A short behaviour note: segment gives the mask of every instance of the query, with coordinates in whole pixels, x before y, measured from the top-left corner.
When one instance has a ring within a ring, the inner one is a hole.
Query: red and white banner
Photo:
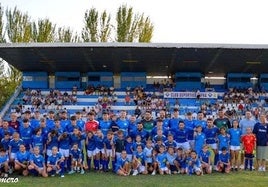
[[[195,98],[197,97],[196,92],[164,92],[164,98]],[[214,99],[218,98],[218,94],[215,92],[199,92],[200,96],[200,98],[205,98],[210,99],[208,98]]]

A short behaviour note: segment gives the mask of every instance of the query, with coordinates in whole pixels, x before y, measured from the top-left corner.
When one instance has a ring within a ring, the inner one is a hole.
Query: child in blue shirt
[[[5,132],[4,135],[3,140],[2,138],[1,143],[4,149],[8,152],[10,139],[10,133],[9,132]]]
[[[51,156],[52,154],[52,149],[53,147],[57,147],[57,149],[59,145],[57,144],[59,143],[58,140],[58,133],[57,131],[53,129],[54,130],[52,130],[48,133],[47,146],[46,144],[47,152],[46,150],[47,156]]]
[[[145,155],[145,166],[147,171],[151,173],[153,170],[153,149],[152,142],[151,140],[147,140],[146,145],[143,151],[144,151]]]
[[[171,174],[177,174],[177,170],[178,172],[176,165],[175,166],[176,155],[174,151],[175,151],[175,148],[170,146],[170,148],[169,146],[166,154],[167,156],[167,165]]]
[[[64,158],[61,153],[58,152],[58,148],[55,146],[53,147],[52,148],[52,153],[49,157],[48,155],[47,164],[47,172],[52,175],[50,176],[55,176],[55,173],[59,173],[61,177],[64,177]]]
[[[44,140],[42,135],[42,131],[40,127],[38,128],[36,128],[35,131],[35,135],[33,135],[32,140],[31,149],[33,152],[33,147],[37,147],[35,146],[39,147],[40,152],[43,156],[45,152],[45,147]]]
[[[194,134],[194,141],[195,139],[194,149],[199,156],[200,154],[200,153],[204,144],[205,144],[205,138],[206,138],[204,133],[202,131],[202,126],[200,125],[199,124],[196,128],[196,132]]]
[[[81,169],[80,173],[83,174],[84,174],[84,172],[82,160],[82,153],[80,149],[78,148],[78,144],[76,143],[74,143],[71,150],[70,149],[71,165],[71,171],[68,173],[71,174],[75,173],[76,170],[77,172]]]
[[[222,147],[221,151],[223,152],[220,154],[219,155],[219,160],[217,166],[217,170],[220,172],[225,173],[229,173],[230,171],[230,154],[228,152],[226,147]]]
[[[229,129],[230,139],[230,148],[231,158],[232,170],[238,171],[239,160],[238,159],[239,154],[240,150],[240,141],[242,133],[242,131],[238,128],[239,124],[237,120],[234,120],[232,123],[232,127],[233,128]]]
[[[129,162],[127,158],[127,154],[125,150],[122,150],[121,153],[122,154],[118,157],[117,158],[114,171],[115,171],[115,173],[121,176],[128,176],[130,173],[130,167],[131,167]]]
[[[112,164],[114,162],[115,158],[114,144],[113,139],[113,133],[112,131],[108,131],[106,137],[104,139],[104,149],[105,155],[104,153],[103,167],[104,171],[108,171],[108,168],[110,160],[112,160]]]
[[[143,151],[143,149],[142,145],[137,145],[137,149],[135,153],[134,152],[133,163],[132,161],[133,165],[133,167],[134,173],[133,171],[133,176],[138,175],[140,173],[145,174],[149,173],[148,172],[145,166],[146,155],[145,154]]]
[[[176,158],[174,162],[177,169],[178,173],[185,174],[186,172],[186,155],[182,148],[180,146],[177,150],[177,153]]]
[[[202,174],[201,163],[198,157],[196,152],[195,151],[191,151],[189,160],[188,161],[187,169],[185,170],[187,170],[187,174],[191,175],[194,174],[198,175],[198,176]]]
[[[89,131],[87,135],[85,143],[87,152],[87,167],[89,171],[91,168],[91,164],[93,158],[95,161],[96,154],[95,149],[96,151],[96,146],[95,137],[92,131]]]
[[[20,173],[22,173],[23,176],[27,176],[29,172],[28,171],[28,167],[30,159],[30,155],[31,156],[29,152],[27,151],[26,150],[25,145],[21,144],[19,147],[19,151],[16,154],[15,163],[15,165],[14,169]]]
[[[9,160],[8,155],[5,149],[4,148],[0,148],[0,172],[4,171],[4,172],[3,176],[6,177],[8,177],[8,173],[7,175],[9,168],[9,164],[8,166]],[[0,174],[2,174],[1,172]]]
[[[34,173],[32,174],[42,175],[44,177],[48,177],[46,170],[45,161],[44,157],[40,154],[40,152],[39,147],[34,147],[33,149],[33,153],[30,158],[30,165],[28,166],[29,172]]]
[[[156,162],[154,163],[155,167],[153,168],[158,168],[159,174],[161,175],[165,174],[169,174],[170,172],[167,166],[167,157],[165,152],[165,148],[162,144],[160,147],[159,145],[159,153],[155,156]],[[156,174],[156,170],[155,169],[152,173],[152,175],[155,175]]]
[[[200,153],[199,156],[201,162],[201,166],[204,174],[205,173],[210,174],[212,172],[211,159],[211,154],[209,150],[208,151],[208,147],[207,145],[203,145],[203,148]]]
[[[96,150],[95,148],[96,155],[96,159],[94,160],[94,164],[95,170],[102,170],[103,168],[104,152],[105,154],[104,149],[104,135],[103,135],[101,130],[99,128],[96,133],[95,138]]]

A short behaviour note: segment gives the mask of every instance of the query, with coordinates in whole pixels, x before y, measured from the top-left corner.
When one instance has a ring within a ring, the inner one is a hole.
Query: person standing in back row
[[[224,116],[224,111],[221,109],[219,109],[218,114],[218,118],[215,119],[213,123],[214,123],[214,125],[220,129],[221,127],[225,127],[225,129],[227,129],[231,128],[231,124],[228,118]]]

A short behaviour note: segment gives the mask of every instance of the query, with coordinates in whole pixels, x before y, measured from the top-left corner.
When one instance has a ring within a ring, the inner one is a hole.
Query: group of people
[[[224,110],[219,110],[216,119],[206,118],[202,112],[198,112],[197,119],[193,119],[192,114],[188,112],[183,120],[180,116],[178,109],[174,109],[170,118],[166,118],[166,110],[160,110],[157,119],[153,119],[150,111],[146,111],[142,119],[138,120],[134,114],[128,118],[126,110],[121,111],[119,116],[112,115],[104,111],[100,120],[95,119],[96,114],[93,110],[88,112],[86,121],[78,110],[73,116],[68,116],[67,112],[63,111],[58,114],[50,110],[45,118],[37,110],[32,117],[31,111],[25,111],[19,120],[15,113],[11,113],[11,121],[3,120],[0,124],[0,158],[1,174],[5,177],[11,172],[19,173],[25,176],[29,174],[40,175],[44,177],[51,176],[58,174],[63,178],[66,173],[71,174],[78,172],[83,174],[87,171],[107,172],[111,169],[117,174],[122,176],[144,174],[178,174],[201,175],[205,173],[210,174],[213,169],[220,172],[238,171],[240,167],[250,171],[254,169],[253,160],[256,152],[256,170],[264,172],[266,168],[266,159],[268,159],[268,132],[266,114],[261,114],[258,121],[254,120],[250,111],[246,111],[245,118],[240,121],[231,120],[224,116]]]

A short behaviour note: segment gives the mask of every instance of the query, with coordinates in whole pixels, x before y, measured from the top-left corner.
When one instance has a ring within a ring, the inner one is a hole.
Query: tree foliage
[[[56,25],[52,23],[49,19],[39,19],[37,23],[37,25],[34,21],[32,24],[32,41],[35,42],[54,42],[55,40],[56,35],[55,33]]]
[[[5,38],[4,27],[4,23],[3,19],[4,11],[2,5],[1,7],[1,2],[0,4],[0,43],[1,43],[5,42]]]
[[[15,7],[12,11],[12,9],[7,9],[6,11],[6,15],[7,21],[6,26],[7,34],[9,41],[14,43],[19,42],[30,42],[32,38],[32,25],[30,19],[30,18],[27,13],[23,13]]]
[[[75,43],[80,42],[80,38],[78,34],[77,33],[73,34],[73,32],[69,27],[67,28],[63,27],[59,27],[58,30],[58,34],[57,39],[58,37],[57,41],[60,42],[73,42]]]

